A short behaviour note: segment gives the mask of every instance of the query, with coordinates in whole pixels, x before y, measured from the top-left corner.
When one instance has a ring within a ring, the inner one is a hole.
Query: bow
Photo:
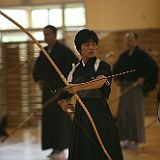
[[[6,14],[1,11],[0,10],[0,14],[6,18],[14,24],[19,28],[20,28],[20,30],[27,34],[32,40],[40,49],[43,53],[49,62],[53,67],[56,71],[65,84],[65,85],[69,85],[69,84],[64,76],[57,66],[54,62],[50,57],[46,50],[42,47],[40,43],[34,38],[32,34],[31,34],[24,28],[18,23],[10,17],[6,15]],[[100,145],[104,153],[109,160],[111,160],[111,158],[106,149],[104,146],[104,145],[97,130],[96,126],[91,115],[90,114],[88,110],[82,101],[76,93],[75,96],[77,100],[83,109],[87,116],[92,126],[97,138]]]

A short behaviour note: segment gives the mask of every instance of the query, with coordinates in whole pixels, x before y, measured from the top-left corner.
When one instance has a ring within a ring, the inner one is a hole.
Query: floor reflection
[[[51,160],[65,160],[67,159],[54,158],[50,158],[46,157],[51,153],[51,150],[42,151],[40,141],[41,143],[40,136],[40,127],[31,127],[33,128],[28,128],[19,130],[13,135],[8,138],[5,142],[1,143],[0,144],[0,160]],[[123,160],[152,160],[150,159],[159,160],[160,158],[160,135],[159,137],[160,129],[160,123],[157,121],[151,122],[156,118],[153,116],[149,116],[145,119],[146,123],[146,126],[148,126],[146,129],[146,142],[143,149],[141,150],[131,149],[123,150],[124,157],[125,159]],[[12,129],[8,130],[8,133],[11,133]]]

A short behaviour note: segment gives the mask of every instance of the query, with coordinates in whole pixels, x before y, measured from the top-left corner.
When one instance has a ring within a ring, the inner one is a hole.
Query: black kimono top
[[[84,66],[84,64],[81,59],[79,64],[76,68],[73,74],[73,77],[72,82],[75,83],[80,83],[89,81],[94,79],[99,75],[103,75],[107,77],[107,76],[111,75],[111,67],[107,63],[103,61],[99,61],[99,63],[96,70],[95,69],[95,65],[97,58],[95,57],[93,58],[91,58]],[[90,90],[79,91],[78,94],[81,98],[98,98],[103,97],[108,98],[111,90],[110,87],[105,84],[104,84],[102,88],[98,89]],[[110,83],[111,85],[111,79],[108,79],[108,80]]]
[[[126,51],[122,53],[117,61],[114,65],[113,68],[113,74],[129,70],[135,69],[135,72],[117,77],[118,80],[121,81],[129,81],[133,82],[137,80],[137,78],[142,77],[145,79],[145,82],[143,86],[142,87],[145,94],[154,88],[158,78],[158,68],[156,64],[150,56],[144,51],[137,46],[134,50],[132,54],[133,55],[129,55],[129,50]]]
[[[45,97],[45,95],[50,94],[51,94],[51,90],[54,90],[62,87],[66,85],[64,83],[56,71],[53,67],[49,62],[41,50],[40,55],[37,59],[35,64],[33,73],[33,77],[35,81],[40,81],[40,80],[44,81],[43,94],[43,100]],[[54,46],[50,54],[49,54],[51,58],[55,63],[58,67],[64,76],[67,77],[67,76],[69,72],[72,68],[72,64],[75,63],[75,65],[78,61],[78,60],[72,51],[67,47],[61,43],[57,41]],[[48,47],[43,48],[47,51],[48,51]]]

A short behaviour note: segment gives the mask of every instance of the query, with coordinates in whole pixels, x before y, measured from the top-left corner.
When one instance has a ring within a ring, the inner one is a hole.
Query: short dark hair
[[[99,41],[99,40],[96,33],[94,31],[87,29],[82,29],[84,30],[80,30],[76,35],[74,41],[77,51],[79,51],[81,49],[81,45],[87,42],[94,41],[92,42],[96,42],[97,45]]]
[[[46,25],[48,26],[45,26],[43,30],[46,29],[51,29],[54,34],[57,34],[57,28],[56,27],[51,25]]]
[[[126,35],[126,37],[133,37],[136,41],[138,38],[138,34],[134,32],[127,32]]]

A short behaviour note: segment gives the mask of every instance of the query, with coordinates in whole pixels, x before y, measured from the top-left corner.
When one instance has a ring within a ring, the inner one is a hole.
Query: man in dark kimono
[[[57,158],[63,158],[64,153],[64,149],[68,148],[69,147],[70,139],[71,121],[68,116],[59,106],[55,100],[54,102],[50,103],[42,108],[42,149],[44,150],[49,149],[53,149],[52,154],[51,152],[50,157]],[[68,47],[61,43],[56,40],[57,29],[54,26],[48,25],[43,30],[45,41],[48,45],[48,46],[44,48],[48,53],[65,77],[67,77],[67,76],[69,72],[72,68],[72,64],[78,62],[78,60],[72,51]],[[56,71],[53,67],[49,62],[41,50],[40,55],[36,61],[34,69],[33,76],[34,80],[39,83],[42,90],[42,101],[43,105],[53,96],[53,92],[57,89],[63,87],[64,87],[64,83]]]
[[[142,146],[141,143],[142,145],[145,141],[144,122],[145,111],[144,100],[144,95],[147,95],[148,92],[154,88],[157,81],[158,75],[158,68],[156,64],[150,56],[138,46],[137,38],[137,34],[132,32],[128,32],[130,33],[127,33],[125,38],[128,49],[122,53],[116,63],[114,64],[113,71],[115,73],[121,72],[133,69],[135,69],[135,72],[133,73],[117,77],[118,83],[120,86],[122,94],[130,85],[136,84],[134,88],[131,90],[126,93],[128,94],[124,94],[120,97],[118,114],[117,116],[117,120],[119,128],[119,133],[122,147],[127,148],[136,148]]]

